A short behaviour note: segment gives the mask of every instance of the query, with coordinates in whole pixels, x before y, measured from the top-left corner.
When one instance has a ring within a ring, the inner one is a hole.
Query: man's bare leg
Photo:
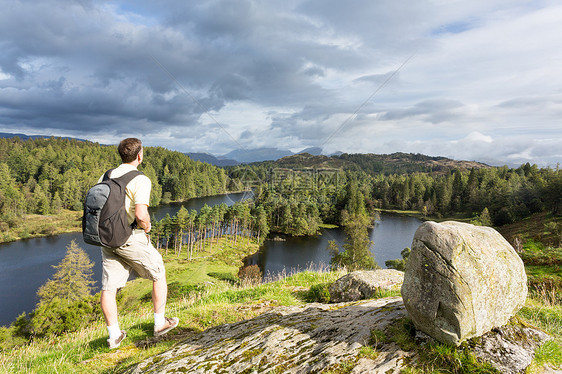
[[[118,323],[118,314],[116,298],[116,291],[107,291],[101,290],[101,307],[107,326],[112,326]]]
[[[126,332],[120,329],[118,321],[118,314],[116,298],[116,291],[106,291],[102,290],[101,295],[101,307],[106,323],[107,329],[109,334],[109,338],[107,341],[110,349],[114,349],[120,346],[121,342],[126,336]]]
[[[164,277],[160,279],[153,282],[152,298],[154,307],[154,313],[160,314],[165,313],[165,309],[167,298],[167,287],[166,278]]]
[[[167,294],[167,286],[166,279],[164,276],[163,278],[153,282],[153,290],[152,294],[154,307],[154,336],[160,336],[165,334],[177,326],[180,320],[176,317],[170,318],[164,317]]]

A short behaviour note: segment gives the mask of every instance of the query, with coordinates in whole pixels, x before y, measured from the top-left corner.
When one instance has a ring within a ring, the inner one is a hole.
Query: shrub
[[[63,333],[76,331],[83,326],[97,320],[101,314],[97,298],[90,296],[90,297],[70,303],[57,297],[48,302],[39,304],[32,314],[28,328],[29,334],[35,336],[58,335]]]
[[[321,284],[316,284],[311,286],[305,297],[307,302],[312,302],[329,303],[330,301],[329,285],[326,282]]]
[[[242,283],[247,284],[257,284],[261,283],[262,278],[263,274],[258,265],[250,265],[248,266],[241,267],[238,273],[238,276]]]
[[[233,285],[235,285],[239,283],[239,279],[235,278],[237,277],[231,273],[225,272],[224,273],[218,272],[211,272],[206,275],[208,275],[216,279],[220,280],[225,281]]]
[[[528,278],[529,292],[532,296],[546,305],[558,305],[562,304],[562,279],[555,276],[529,276]]]
[[[15,330],[13,326],[11,327],[0,327],[0,352],[11,349],[18,346],[24,345],[27,341],[25,339],[15,334]]]

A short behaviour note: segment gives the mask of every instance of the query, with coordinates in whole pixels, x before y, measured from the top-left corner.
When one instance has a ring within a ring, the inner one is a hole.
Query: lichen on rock
[[[425,222],[418,229],[414,237],[401,291],[406,308],[417,329],[422,331],[442,342],[457,345],[469,338],[482,335],[493,328],[504,325],[525,303],[527,292],[527,279],[522,261],[508,242],[495,229],[457,222],[449,221],[444,223]]]
[[[388,290],[394,288],[399,288],[403,281],[404,277],[404,273],[400,271],[392,269],[380,269],[372,271],[356,271],[345,275],[332,284],[329,288],[330,297],[330,301],[336,303],[354,301],[371,298],[379,290]]]
[[[354,372],[399,372],[403,359],[410,355],[394,344],[380,353],[375,360],[360,357],[360,349],[369,343],[372,329],[384,330],[391,322],[406,315],[402,300],[398,297],[343,304],[338,309],[326,304],[309,304],[300,306],[282,307],[249,320],[212,328],[177,345],[172,349],[158,356],[145,360],[129,373],[172,373],[181,369],[191,373],[239,373],[252,371],[278,373],[308,373],[321,372],[344,362],[352,362],[355,367]]]

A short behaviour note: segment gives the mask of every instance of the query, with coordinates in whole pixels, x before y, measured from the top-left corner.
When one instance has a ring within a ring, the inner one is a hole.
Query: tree
[[[397,259],[389,260],[385,261],[385,265],[390,269],[395,269],[401,271],[405,271],[406,269],[406,264],[411,251],[409,247],[405,247],[401,252],[402,259]]]
[[[367,229],[368,225],[368,220],[366,216],[360,215],[353,215],[344,218],[346,238],[343,247],[344,251],[340,252],[335,242],[331,241],[328,249],[332,254],[331,265],[336,266],[345,267],[348,271],[363,270],[361,269],[370,270],[380,268],[376,262],[370,250],[372,242],[369,238]]]
[[[485,207],[479,216],[471,221],[471,223],[476,225],[483,226],[492,226],[492,221],[487,207]]]
[[[264,209],[261,205],[256,208],[255,217],[255,222],[254,226],[257,233],[257,242],[260,243],[260,238],[263,240],[269,233],[269,224],[267,218],[267,214]]]
[[[40,287],[37,293],[40,299],[29,319],[24,314],[19,317],[15,324],[16,334],[23,336],[44,336],[54,334],[58,335],[70,331],[74,331],[85,325],[98,319],[100,314],[94,310],[100,307],[95,297],[91,295],[95,281],[92,280],[92,271],[93,263],[85,252],[73,240],[69,245],[65,256],[58,265],[52,266],[58,271],[44,285]]]
[[[56,297],[69,303],[76,301],[91,295],[95,282],[92,278],[93,274],[92,268],[94,264],[89,258],[87,254],[73,240],[67,247],[67,251],[65,256],[58,265],[53,266],[57,271],[50,280],[40,287],[37,293],[40,299],[39,303],[44,303],[48,302]]]
[[[178,231],[176,235],[178,236],[177,240],[179,240],[177,254],[178,258],[180,256],[184,237],[184,230],[188,229],[189,221],[189,213],[187,209],[182,205],[178,212],[176,214],[176,222]]]

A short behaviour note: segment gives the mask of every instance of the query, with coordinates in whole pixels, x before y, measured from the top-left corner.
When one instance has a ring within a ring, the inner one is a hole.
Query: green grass
[[[170,333],[169,339],[148,344],[142,344],[152,338],[152,305],[150,297],[151,282],[140,279],[130,282],[119,294],[120,326],[127,331],[127,338],[118,351],[109,351],[106,345],[107,331],[101,319],[79,331],[62,336],[36,339],[29,344],[0,352],[0,373],[114,373],[121,372],[147,358],[169,349],[172,345],[190,335],[221,324],[235,322],[254,317],[277,305],[295,305],[305,303],[311,285],[332,283],[344,274],[340,272],[304,272],[255,286],[239,285],[236,275],[245,255],[257,251],[257,243],[244,243],[240,247],[234,248],[223,243],[215,244],[211,254],[208,247],[197,255],[200,259],[189,263],[170,254],[165,259],[170,293],[167,306],[167,314],[180,317],[180,327]],[[237,264],[233,260],[233,254],[238,251]],[[138,348],[135,344],[141,344],[143,348]]]
[[[76,232],[81,230],[82,215],[82,211],[72,211],[63,209],[57,214],[50,215],[26,214],[20,217],[13,217],[7,222],[0,222],[0,243],[10,242],[16,240],[56,235],[69,232]]]
[[[37,339],[26,345],[0,352],[0,373],[120,373],[147,358],[169,349],[176,343],[210,327],[251,318],[264,313],[276,306],[301,304],[309,302],[326,302],[326,291],[328,286],[342,276],[343,272],[323,271],[317,272],[307,271],[274,279],[260,285],[244,285],[238,279],[237,274],[243,257],[258,250],[256,244],[241,239],[236,247],[222,240],[214,245],[212,249],[208,246],[196,254],[197,259],[188,262],[185,251],[177,258],[171,250],[165,258],[169,288],[167,314],[180,317],[180,328],[171,332],[167,340],[152,341],[152,323],[151,282],[144,280],[134,280],[119,293],[120,325],[127,330],[128,336],[119,351],[109,351],[106,346],[107,331],[101,319],[79,331],[62,336]],[[419,347],[413,338],[413,324],[404,318],[383,331],[371,331],[371,341],[359,351],[358,358],[376,358],[385,343],[394,342],[407,351],[417,350],[419,357],[418,363],[411,363],[407,373],[493,373],[493,369],[477,360],[468,352],[440,344],[429,344]],[[555,367],[562,367],[562,306],[557,302],[550,303],[539,293],[531,293],[526,305],[518,314],[526,323],[539,327],[555,338],[537,350],[535,360],[529,372],[537,372],[545,364]],[[526,265],[529,277],[560,277],[560,268],[543,262],[539,265]],[[343,362],[328,369],[331,373],[348,373],[356,363],[352,360]],[[540,257],[541,246],[533,242],[527,246],[530,256]],[[399,296],[399,291],[380,292],[376,297]],[[560,252],[550,251],[557,256]]]
[[[562,307],[560,304],[556,305],[547,305],[543,302],[534,298],[529,298],[525,306],[519,311],[518,315],[531,325],[538,327],[552,336],[553,340],[549,342],[537,349],[535,359],[531,367],[527,372],[540,372],[541,368],[546,364],[556,368],[562,368]]]
[[[418,345],[415,340],[415,327],[409,318],[404,318],[396,321],[387,328],[384,332],[378,330],[372,331],[372,336],[371,341],[380,344],[392,342],[396,343],[400,348],[406,351],[415,351],[418,359],[411,363],[404,373],[416,374],[419,373],[448,373],[461,374],[478,373],[482,374],[487,373],[500,373],[489,364],[478,360],[470,351],[462,348],[436,342],[430,342],[424,345]]]
[[[540,372],[544,364],[558,368],[562,367],[562,248],[550,247],[535,239],[528,239],[522,246],[521,257],[524,263],[528,278],[529,294],[526,305],[519,311],[518,315],[531,325],[535,326],[545,331],[554,339],[537,349],[535,359],[528,372]],[[526,227],[533,226],[532,222],[525,222]],[[540,234],[535,233],[534,237],[540,237]],[[545,224],[534,225],[538,228]],[[540,216],[545,220],[548,216]]]

